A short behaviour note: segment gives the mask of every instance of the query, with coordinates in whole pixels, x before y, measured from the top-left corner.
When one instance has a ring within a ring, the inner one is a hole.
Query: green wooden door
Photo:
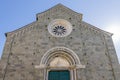
[[[60,70],[58,71],[50,71],[49,73],[48,80],[70,80],[70,72],[67,70]]]

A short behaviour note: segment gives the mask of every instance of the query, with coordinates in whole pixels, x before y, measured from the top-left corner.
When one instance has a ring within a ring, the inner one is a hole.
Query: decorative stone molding
[[[72,26],[71,23],[66,20],[62,19],[56,19],[52,21],[51,21],[48,26],[48,30],[50,34],[56,37],[64,37],[70,34],[72,30]]]
[[[74,53],[71,49],[64,47],[55,47],[51,49],[46,52],[43,56],[41,60],[40,65],[36,65],[35,68],[39,69],[44,70],[44,80],[48,80],[48,75],[49,75],[48,73],[52,70],[66,70],[70,71],[71,77],[70,75],[71,80],[77,80],[76,75],[76,70],[81,68],[85,68],[85,65],[82,65],[80,62],[79,58],[76,53]],[[64,59],[59,62],[60,61],[54,61],[55,60],[58,58],[62,58]],[[61,61],[65,61],[66,62],[61,62]],[[57,62],[59,63],[57,64],[56,62]],[[51,65],[52,63],[52,67]]]
[[[81,22],[83,27],[86,27],[90,29],[99,33],[101,33],[104,34],[102,33],[109,35],[110,36],[114,35],[112,33],[102,30],[86,22],[83,21]]]
[[[40,65],[36,65],[35,68],[41,68],[41,69],[49,67],[48,66],[48,65],[50,62],[51,57],[54,58],[56,57],[54,56],[61,56],[59,55],[63,56],[64,58],[64,54],[68,59],[69,57],[69,59],[71,62],[70,66],[76,65],[75,66],[76,69],[81,68],[85,68],[85,65],[82,65],[80,62],[79,58],[76,53],[75,54],[72,50],[65,47],[56,47],[54,48],[53,48],[47,51],[43,56],[41,60]],[[60,54],[60,53],[61,53],[62,54]]]

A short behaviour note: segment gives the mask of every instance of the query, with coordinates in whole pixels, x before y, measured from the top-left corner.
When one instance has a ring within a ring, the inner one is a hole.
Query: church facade
[[[0,61],[0,80],[120,80],[120,72],[119,65],[114,46],[111,36],[112,36],[112,34],[108,32],[102,30],[86,22],[82,21],[82,14],[76,12],[60,4],[57,5],[47,10],[36,15],[36,21],[33,22],[21,28],[11,32],[6,33],[6,41],[2,57]]]

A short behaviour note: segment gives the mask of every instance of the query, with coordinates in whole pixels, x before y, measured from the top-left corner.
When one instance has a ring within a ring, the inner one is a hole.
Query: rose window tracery
[[[65,27],[61,26],[55,26],[57,27],[53,28],[53,33],[56,35],[63,35],[67,32],[66,31]]]
[[[48,30],[50,34],[56,37],[63,37],[67,36],[71,33],[72,29],[72,27],[71,23],[66,20],[62,19],[56,19],[52,21],[51,21],[48,26]]]

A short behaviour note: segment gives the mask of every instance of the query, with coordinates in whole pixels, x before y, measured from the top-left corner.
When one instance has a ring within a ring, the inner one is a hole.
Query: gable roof
[[[54,11],[58,10],[62,10],[72,14],[75,14],[73,15],[78,17],[77,18],[81,19],[81,23],[84,25],[88,25],[89,28],[92,29],[102,32],[110,36],[114,35],[113,34],[106,31],[100,29],[86,22],[82,21],[82,14],[74,11],[67,7],[59,3],[59,4],[56,5],[51,8],[49,8],[49,9],[37,14],[36,15],[36,16],[38,20],[42,18],[41,17],[48,13],[54,12]],[[5,32],[6,37],[8,33],[10,33],[17,32],[17,31],[25,29],[30,26],[36,23],[36,21],[35,21],[31,23],[16,30],[6,33]]]
[[[49,8],[49,9],[37,14],[38,15],[36,15],[39,20],[39,17],[43,16],[48,13],[51,12],[49,13],[54,12],[55,14],[56,11],[61,10],[66,11],[66,12],[74,14],[74,16],[78,16],[76,17],[80,16],[79,17],[82,21],[82,14],[74,11],[71,9],[59,3],[59,4],[56,5],[51,8]]]

